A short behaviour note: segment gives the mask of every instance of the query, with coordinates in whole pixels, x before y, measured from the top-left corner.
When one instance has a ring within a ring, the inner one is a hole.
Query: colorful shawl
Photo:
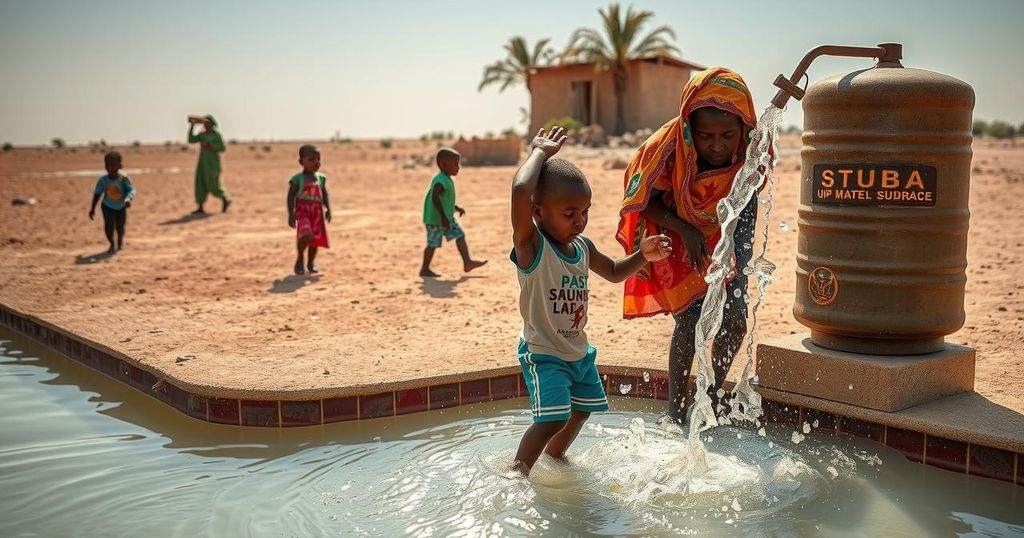
[[[725,68],[715,67],[699,73],[688,82],[682,91],[679,116],[669,121],[642,144],[630,161],[624,175],[625,193],[616,237],[628,255],[636,251],[644,237],[661,233],[669,234],[673,243],[672,255],[664,261],[651,263],[646,269],[625,281],[623,311],[625,318],[650,316],[659,313],[678,313],[706,294],[707,286],[701,275],[690,265],[678,235],[646,221],[639,213],[645,209],[654,190],[665,191],[664,202],[682,219],[698,228],[706,239],[711,253],[721,236],[716,213],[716,204],[727,195],[744,160],[748,133],[756,124],[752,99],[745,83],[739,75]],[[714,107],[739,116],[746,127],[732,165],[726,168],[697,174],[697,154],[690,131],[690,113],[702,107]]]

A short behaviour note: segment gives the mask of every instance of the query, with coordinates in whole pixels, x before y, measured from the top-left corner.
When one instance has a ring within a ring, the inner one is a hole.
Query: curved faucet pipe
[[[899,64],[899,60],[902,59],[902,43],[884,43],[874,47],[862,47],[831,45],[824,45],[816,47],[806,54],[788,79],[781,74],[776,79],[773,84],[781,89],[772,100],[772,104],[781,110],[792,96],[800,101],[807,91],[798,86],[798,82],[805,74],[810,65],[817,57],[825,55],[834,56],[856,57],[877,58],[880,64],[884,62]]]

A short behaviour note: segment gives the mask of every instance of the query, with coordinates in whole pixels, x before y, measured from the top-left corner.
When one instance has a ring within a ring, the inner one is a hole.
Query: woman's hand
[[[710,256],[708,252],[706,240],[700,230],[690,224],[683,221],[683,226],[679,231],[688,260],[691,265],[699,274],[704,275],[707,268],[710,262]]]
[[[641,242],[640,249],[641,253],[647,261],[659,261],[667,258],[671,252],[671,240],[668,236],[661,234],[662,235],[651,236],[646,238]]]

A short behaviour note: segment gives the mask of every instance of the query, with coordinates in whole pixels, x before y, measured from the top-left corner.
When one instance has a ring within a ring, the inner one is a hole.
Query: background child
[[[598,251],[590,240],[580,235],[587,225],[592,192],[585,176],[576,166],[562,159],[548,159],[557,153],[566,139],[563,128],[557,127],[545,136],[543,128],[531,144],[531,153],[517,173],[512,186],[513,249],[509,258],[516,264],[521,291],[519,300],[523,324],[518,351],[520,363],[529,393],[534,422],[521,439],[512,469],[528,475],[542,451],[561,461],[591,412],[607,411],[608,406],[602,383],[595,364],[596,350],[589,342],[584,329],[587,319],[589,268],[611,282],[620,282],[648,263],[666,258],[672,249],[668,237],[660,235],[645,238],[635,253],[615,261]]]
[[[108,254],[112,255],[123,248],[125,231],[127,209],[131,204],[136,192],[128,176],[123,175],[119,172],[122,167],[122,156],[117,152],[108,152],[104,157],[104,165],[107,171],[107,175],[99,177],[96,183],[89,213],[90,220],[94,220],[95,208],[98,201],[103,198],[101,207],[104,223],[104,231],[109,244]],[[115,231],[117,236],[116,247],[114,237]]]
[[[326,176],[317,172],[321,165],[321,154],[316,146],[308,144],[299,147],[299,162],[303,169],[301,173],[296,174],[290,178],[287,199],[289,226],[295,228],[297,233],[297,257],[294,267],[295,274],[300,275],[307,271],[312,274],[319,272],[314,262],[319,247],[329,248],[329,244],[325,222],[331,222],[331,212],[328,193],[325,186]],[[303,255],[308,248],[308,255],[305,269]]]
[[[455,204],[456,196],[453,177],[459,173],[461,156],[454,149],[442,148],[437,151],[436,160],[439,171],[432,179],[424,199],[423,219],[427,233],[427,245],[423,254],[423,260],[420,273],[420,277],[435,277],[440,276],[429,269],[435,250],[442,245],[442,236],[449,241],[454,239],[463,261],[464,271],[468,272],[487,263],[487,260],[473,260],[470,255],[464,233],[454,217],[454,212],[458,211],[460,216],[464,216],[465,210]]]

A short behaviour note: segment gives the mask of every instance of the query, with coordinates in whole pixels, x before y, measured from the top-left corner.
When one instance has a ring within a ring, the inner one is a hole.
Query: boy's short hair
[[[454,158],[459,159],[461,158],[461,154],[453,148],[446,147],[442,147],[437,151],[436,156],[436,163],[439,167],[442,160]]]
[[[298,151],[300,160],[301,159],[312,153],[320,152],[319,151],[316,145],[310,144],[305,144],[300,147]]]
[[[121,159],[122,155],[116,151],[110,151],[104,155],[104,165],[106,166],[112,164],[115,159]]]
[[[541,202],[549,193],[562,186],[585,187],[589,189],[589,184],[583,172],[571,162],[561,158],[550,158],[542,166],[538,183],[534,196],[535,202]]]

